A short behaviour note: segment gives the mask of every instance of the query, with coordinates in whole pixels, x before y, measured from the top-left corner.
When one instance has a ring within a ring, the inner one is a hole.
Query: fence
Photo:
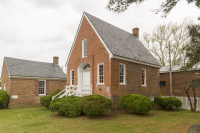
[[[186,97],[174,96],[177,98],[182,102],[182,107],[180,108],[185,109],[191,110],[189,109],[191,109],[189,99],[188,101],[188,97]],[[200,97],[196,97],[197,103],[197,105],[196,110],[200,111]],[[194,97],[190,97],[192,102],[194,108]],[[161,96],[164,97],[170,97],[168,96]]]

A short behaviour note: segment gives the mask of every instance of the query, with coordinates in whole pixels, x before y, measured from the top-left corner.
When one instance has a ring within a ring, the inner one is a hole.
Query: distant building
[[[181,70],[182,66],[183,65],[174,65],[176,66],[172,66],[172,81],[173,95],[176,96],[186,96],[186,94],[183,88],[184,87],[184,83],[185,73]],[[160,72],[160,81],[159,86],[160,84],[160,89],[162,96],[170,96],[170,81],[169,70],[169,66],[164,66],[160,69],[159,74]],[[193,71],[188,75],[187,82],[190,81],[200,78],[200,67],[199,67],[194,71]],[[195,88],[197,96],[200,97],[200,87],[196,86]],[[194,97],[193,96],[192,87],[190,90],[190,96]]]
[[[26,60],[13,58],[9,57],[5,57],[4,59],[2,73],[1,77],[2,83],[2,89],[6,91],[9,95],[9,108],[14,108],[29,107],[40,106],[40,97],[43,96],[50,94],[50,93],[59,88],[60,89],[64,89],[66,85],[66,76],[58,64],[58,57],[54,57],[53,59],[53,63],[49,63],[33,61]]]

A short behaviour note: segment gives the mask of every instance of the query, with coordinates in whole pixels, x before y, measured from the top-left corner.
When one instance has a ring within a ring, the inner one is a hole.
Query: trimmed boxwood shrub
[[[123,109],[131,110],[134,114],[135,113],[145,114],[152,109],[152,103],[150,99],[148,97],[136,94],[127,94],[123,96],[122,96],[120,100],[120,107]]]
[[[166,105],[167,107],[168,102],[167,98],[157,97],[154,98],[154,103],[155,103],[162,108],[165,109]]]
[[[182,106],[182,102],[178,99],[175,97],[164,97],[166,98],[159,97],[155,97],[154,100],[155,103],[159,106],[164,109],[169,110],[173,109],[173,107],[178,108],[180,108]]]
[[[6,107],[6,103],[8,102],[8,93],[6,91],[2,90],[0,90],[0,107],[1,109]]]
[[[72,118],[73,117],[77,117],[81,115],[81,110],[78,109],[78,107],[82,98],[83,97],[71,96],[66,96],[68,97],[59,98],[55,98],[55,99],[51,101],[49,108],[52,112],[55,111],[59,112],[59,114],[64,116]]]
[[[60,89],[56,89],[55,91],[46,96],[42,96],[40,99],[40,102],[42,106],[44,106],[49,109],[49,106],[52,100],[52,96],[54,96],[60,92],[61,90]]]
[[[112,108],[112,103],[111,99],[105,97],[97,94],[92,94],[94,95],[90,95],[83,97],[81,101],[80,102],[79,110],[86,114],[89,117],[95,118],[94,117],[102,114],[107,110],[113,109]]]

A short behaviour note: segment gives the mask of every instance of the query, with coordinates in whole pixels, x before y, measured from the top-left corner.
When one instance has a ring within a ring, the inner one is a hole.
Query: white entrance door
[[[84,71],[83,74],[83,81],[82,79],[83,83],[82,89],[84,90],[83,93],[86,92],[90,91],[90,71]],[[89,91],[86,91],[87,90]]]

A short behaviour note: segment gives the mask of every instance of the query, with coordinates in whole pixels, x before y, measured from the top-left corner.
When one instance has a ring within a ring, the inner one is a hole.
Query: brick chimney
[[[132,29],[133,35],[137,37],[139,40],[139,28],[135,27],[137,28]]]
[[[53,58],[53,62],[54,64],[58,64],[59,57],[55,56]]]

